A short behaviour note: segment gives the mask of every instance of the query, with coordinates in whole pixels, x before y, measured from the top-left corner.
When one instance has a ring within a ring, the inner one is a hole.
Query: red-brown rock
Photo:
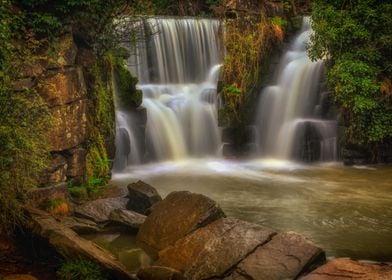
[[[178,240],[197,229],[210,223],[224,216],[223,212],[216,202],[205,196],[200,194],[195,194],[184,191],[179,192],[172,192],[162,201],[154,205],[152,213],[148,216],[145,222],[141,227],[137,236],[138,241],[153,251],[157,252],[173,244]]]
[[[392,264],[376,264],[359,262],[351,260],[347,258],[339,258],[331,261],[315,270],[307,276],[300,278],[302,280],[344,280],[349,279],[372,280],[388,280],[392,279]]]
[[[173,268],[183,273],[186,278],[191,280],[208,279],[215,277],[222,277],[228,270],[234,266],[259,246],[270,241],[275,232],[267,228],[254,224],[235,219],[227,218],[223,218],[193,232],[182,239],[178,240],[175,244],[159,252],[159,258],[156,264]]]

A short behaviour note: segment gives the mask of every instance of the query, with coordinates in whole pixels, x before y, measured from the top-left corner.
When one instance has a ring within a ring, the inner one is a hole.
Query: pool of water
[[[346,167],[338,163],[318,165],[303,165],[290,162],[271,160],[260,160],[240,162],[209,159],[211,160],[192,160],[162,163],[131,167],[122,173],[113,174],[113,182],[121,187],[140,179],[149,183],[157,189],[163,197],[173,191],[186,190],[207,195],[218,202],[227,215],[273,228],[279,231],[294,231],[304,235],[326,250],[328,257],[350,257],[357,259],[384,261],[392,259],[392,166],[380,166],[372,167],[362,166]]]

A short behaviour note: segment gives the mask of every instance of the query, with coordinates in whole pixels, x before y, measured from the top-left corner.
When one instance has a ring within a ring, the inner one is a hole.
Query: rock
[[[129,201],[126,208],[135,211],[144,215],[148,209],[154,204],[161,201],[162,199],[157,190],[148,184],[141,181],[137,181],[139,182],[133,183],[128,185],[129,197]]]
[[[86,166],[86,156],[87,152],[86,149],[82,148],[78,147],[80,148],[75,148],[68,151],[70,155],[67,160],[68,167],[67,172],[67,177],[79,177],[84,175],[84,173]]]
[[[54,122],[53,126],[48,127],[48,133],[47,137],[50,151],[61,151],[69,149],[78,145],[85,141],[87,138],[87,115],[88,111],[87,100],[80,100],[73,103],[52,108],[51,112],[53,117]]]
[[[73,39],[72,33],[67,33],[55,41],[52,45],[55,51],[55,55],[47,54],[49,63],[48,68],[58,68],[67,66],[71,66],[75,64],[76,57],[78,50],[76,45]]]
[[[331,261],[315,270],[311,273],[304,277],[300,278],[302,280],[341,280],[350,279],[373,280],[383,280],[392,279],[392,264],[378,264],[364,263],[351,260],[347,258],[339,258]]]
[[[20,79],[12,83],[12,89],[15,91],[22,91],[26,89],[30,89],[35,86],[35,83],[33,79],[29,77],[30,78],[26,78]]]
[[[270,241],[275,232],[267,228],[254,224],[235,219],[227,218],[223,218],[193,232],[182,239],[178,240],[175,244],[159,252],[159,258],[156,264],[170,267],[182,272],[187,279],[209,279],[215,277],[222,277],[231,268],[252,252],[258,247]]]
[[[144,268],[143,268],[138,271],[137,276],[140,280],[185,280],[184,276],[178,271],[171,268],[159,266],[152,266]]]
[[[136,212],[127,210],[120,209],[116,209],[111,212],[109,216],[109,222],[112,223],[121,225],[129,228],[132,230],[139,229],[140,227],[144,222],[146,218],[147,217]]]
[[[311,265],[325,262],[325,254],[321,249],[300,235],[290,232],[279,234],[273,237],[271,241],[262,246],[258,247],[257,249],[238,264],[232,275],[226,278],[228,280],[253,280],[276,279],[296,279],[304,271],[308,269]]]
[[[86,203],[75,207],[75,215],[92,220],[99,223],[102,222],[106,222],[109,220],[109,216],[112,211],[118,209],[125,209],[127,204],[128,200],[127,198],[118,197],[116,198],[111,198],[99,199],[92,201]]]
[[[134,279],[130,272],[108,252],[92,242],[81,237],[60,222],[56,221],[51,215],[39,210],[31,208],[25,208],[29,217],[29,223],[33,234],[38,235],[41,239],[46,241],[61,255],[66,259],[72,259],[70,260],[81,258],[86,259],[98,264],[104,271],[112,275],[117,279]]]
[[[101,232],[101,230],[95,222],[86,219],[74,217],[57,217],[58,220],[65,226],[71,229],[77,233],[80,234],[88,234]]]
[[[162,201],[154,205],[154,209],[141,227],[137,236],[138,241],[145,245],[153,251],[159,251],[174,243],[178,240],[195,230],[208,224],[224,216],[223,212],[216,202],[205,196],[200,194],[195,194],[184,191],[179,192],[172,192]]]
[[[62,183],[57,185],[49,187],[37,188],[29,190],[26,194],[26,205],[30,207],[43,209],[48,201],[58,199],[62,200],[70,204],[69,202],[70,198],[67,186],[65,183]]]
[[[53,154],[48,168],[46,169],[41,181],[41,185],[46,185],[56,183],[60,183],[65,181],[66,179],[66,172],[68,167],[66,159],[61,155],[59,154]]]
[[[31,275],[27,274],[13,274],[15,275],[10,275],[6,276],[3,278],[0,279],[4,280],[38,280],[37,278]]]
[[[39,90],[41,95],[45,100],[51,108],[52,107],[71,103],[86,97],[86,88],[83,75],[81,68],[66,68],[66,69],[55,71],[50,71],[42,81],[41,81]]]

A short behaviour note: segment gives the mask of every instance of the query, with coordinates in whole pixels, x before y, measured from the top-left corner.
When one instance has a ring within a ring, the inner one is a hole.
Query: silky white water
[[[320,83],[323,72],[323,60],[311,61],[307,54],[306,48],[312,31],[309,22],[309,18],[305,18],[300,33],[296,36],[289,49],[281,59],[277,77],[276,84],[266,87],[261,94],[256,121],[258,132],[258,146],[260,155],[264,157],[269,157],[283,159],[292,159],[294,155],[304,144],[304,130],[308,127],[313,130],[319,140],[320,151],[319,160],[326,161],[332,161],[337,159],[336,140],[336,120],[324,120],[318,115],[318,111],[320,100]]]
[[[202,157],[208,155],[217,155],[221,145],[220,132],[217,121],[217,102],[216,89],[221,60],[219,45],[219,21],[207,19],[193,19],[155,18],[142,21],[139,26],[139,31],[145,35],[146,40],[142,40],[133,46],[129,46],[132,54],[128,62],[130,71],[140,80],[138,86],[143,92],[143,106],[147,109],[146,142],[146,154],[147,160],[157,161],[168,160],[175,160],[192,157]],[[133,150],[129,152],[136,155],[129,156],[128,164],[140,164],[144,157]],[[132,119],[132,116],[124,116],[117,113],[117,120],[121,128],[121,119]],[[137,138],[132,138],[130,133],[129,141],[138,142]],[[132,123],[128,122],[128,128],[132,128]],[[137,142],[127,146],[138,146]],[[118,140],[120,150],[124,150]]]

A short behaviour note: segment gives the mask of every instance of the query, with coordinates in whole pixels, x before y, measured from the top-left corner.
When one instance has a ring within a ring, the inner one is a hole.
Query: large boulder
[[[148,184],[141,181],[139,181],[128,185],[129,197],[129,201],[126,208],[135,211],[142,214],[146,214],[153,204],[161,201],[162,199],[157,190]]]
[[[97,264],[106,272],[115,277],[115,279],[134,279],[131,273],[108,252],[92,242],[81,237],[75,232],[57,220],[47,213],[33,208],[26,208],[29,219],[31,230],[34,234],[40,237],[40,239],[45,241],[59,253],[63,258],[72,260],[80,258],[89,260]]]
[[[161,250],[174,243],[178,240],[197,229],[206,225],[224,216],[223,212],[216,202],[205,196],[200,194],[195,194],[184,191],[179,192],[172,192],[162,201],[156,204],[152,212],[147,218],[145,222],[141,227],[137,236],[138,241],[147,246],[153,253]]]
[[[109,222],[112,224],[116,224],[130,229],[131,230],[138,230],[140,227],[144,222],[146,218],[147,217],[143,215],[136,212],[122,209],[116,209],[111,212],[109,216]]]
[[[303,272],[311,268],[312,265],[317,265],[325,262],[325,254],[321,249],[300,235],[295,233],[290,232],[279,234],[273,237],[271,241],[259,247],[252,253],[239,263],[234,271],[230,276],[225,279],[230,280],[242,280],[289,279],[295,279]]]
[[[392,264],[382,264],[366,263],[354,261],[347,258],[339,258],[333,260],[313,271],[313,272],[302,278],[299,279],[304,280],[341,280],[350,279],[373,280],[387,280],[392,279]]]
[[[116,198],[111,198],[99,199],[92,201],[86,203],[75,207],[74,213],[78,216],[84,218],[90,219],[98,223],[107,222],[112,211],[118,209],[125,209],[128,202],[128,198],[118,197]]]
[[[215,277],[223,277],[229,270],[257,248],[270,241],[276,233],[270,229],[254,224],[235,219],[227,218],[223,218],[193,232],[177,242],[173,245],[159,252],[159,258],[156,264],[173,268],[182,272],[187,279],[209,279]]]

